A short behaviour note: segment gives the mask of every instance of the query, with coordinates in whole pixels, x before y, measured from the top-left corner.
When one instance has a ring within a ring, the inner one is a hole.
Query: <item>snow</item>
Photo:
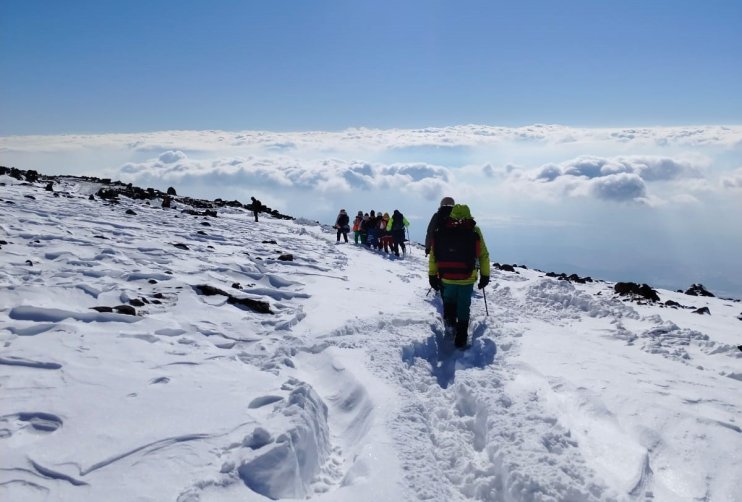
[[[124,198],[116,206],[87,198],[96,185],[67,178],[54,187],[61,195],[3,176],[0,188],[0,344],[0,500],[210,501],[288,499],[327,501],[429,500],[452,501],[740,500],[738,476],[742,469],[742,383],[739,302],[659,290],[661,300],[710,309],[711,316],[656,304],[641,304],[615,296],[610,282],[575,284],[519,267],[516,273],[495,271],[485,296],[474,292],[469,349],[458,352],[442,330],[440,299],[427,289],[427,267],[419,245],[400,260],[350,244],[336,244],[332,229],[304,220],[287,221],[265,217],[256,223],[243,209],[220,208],[217,218],[197,217]],[[142,302],[133,316],[115,310],[135,299]],[[267,302],[271,313],[252,311],[249,300]],[[489,235],[488,246],[496,261],[497,235]],[[202,285],[219,289],[219,294],[205,295]],[[277,260],[285,252],[294,255],[294,261]],[[113,307],[109,313],[91,307]]]

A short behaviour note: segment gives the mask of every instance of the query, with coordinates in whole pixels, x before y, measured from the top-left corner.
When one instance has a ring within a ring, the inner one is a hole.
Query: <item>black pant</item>
[[[346,230],[342,229],[338,229],[337,232],[337,242],[340,242],[340,238],[341,234],[342,234],[346,243],[348,242],[348,233]]]
[[[257,222],[258,222],[258,215],[259,211],[255,210],[253,211],[254,213],[254,221]]]

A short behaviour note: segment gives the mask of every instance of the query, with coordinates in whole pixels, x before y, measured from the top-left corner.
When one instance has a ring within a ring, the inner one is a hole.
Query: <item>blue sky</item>
[[[742,3],[731,1],[462,1],[306,1],[284,2],[221,1],[150,1],[146,2],[6,0],[0,4],[0,111],[0,134],[123,132],[186,129],[336,130],[351,127],[419,127],[474,123],[512,125],[555,123],[588,126],[660,125],[737,123],[742,112],[742,35]]]
[[[633,280],[673,289],[701,282],[717,291],[742,297],[742,233],[738,223],[742,218],[742,2],[722,1],[371,1],[58,1],[4,0],[0,5],[0,164],[49,174],[84,174],[115,178],[199,197],[247,200],[253,195],[288,214],[332,223],[338,210],[402,210],[412,220],[411,236],[420,241],[429,217],[444,194],[468,203],[485,233],[494,260],[615,280]]]

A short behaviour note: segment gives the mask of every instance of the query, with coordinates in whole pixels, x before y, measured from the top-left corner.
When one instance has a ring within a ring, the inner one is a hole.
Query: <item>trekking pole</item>
[[[485,289],[483,287],[482,291],[484,299],[486,311],[486,316],[489,316],[487,300],[486,295]]]
[[[409,247],[410,251],[409,250],[410,256],[412,253],[412,242],[409,235],[409,228],[406,228],[407,235],[407,239],[409,243]]]
[[[430,287],[426,294],[426,298],[427,297],[432,289],[432,287]]]

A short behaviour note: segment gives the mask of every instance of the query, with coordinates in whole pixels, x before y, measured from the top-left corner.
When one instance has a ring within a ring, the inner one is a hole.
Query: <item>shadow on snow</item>
[[[476,323],[470,335],[470,345],[464,350],[457,349],[454,345],[453,336],[446,336],[442,328],[437,325],[431,326],[433,334],[424,341],[412,343],[402,349],[402,359],[409,365],[413,365],[416,358],[426,360],[430,364],[432,372],[440,386],[445,389],[455,380],[455,371],[471,368],[482,368],[493,363],[497,350],[495,342],[491,339],[481,337],[487,330],[486,323]]]

